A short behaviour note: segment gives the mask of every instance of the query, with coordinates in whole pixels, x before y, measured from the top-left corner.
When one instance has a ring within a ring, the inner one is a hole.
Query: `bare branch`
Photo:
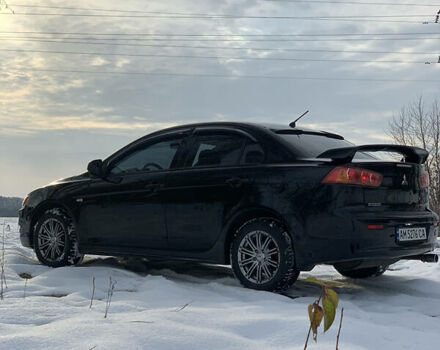
[[[431,106],[427,109],[421,96],[417,99],[402,108],[399,115],[393,117],[388,126],[388,133],[396,143],[405,145],[422,147],[428,150],[430,154],[424,165],[425,169],[428,174],[430,182],[430,208],[435,212],[440,213],[440,109],[438,101],[434,100]]]

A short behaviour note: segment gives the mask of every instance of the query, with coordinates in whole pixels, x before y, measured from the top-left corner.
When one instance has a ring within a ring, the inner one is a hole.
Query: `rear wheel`
[[[286,289],[292,285],[298,277],[299,273],[295,266],[295,258],[291,238],[281,225],[275,220],[268,218],[258,218],[247,222],[238,230],[232,244],[230,254],[232,268],[235,275],[245,287],[261,290],[272,291],[281,291]]]
[[[350,270],[343,270],[339,268],[335,267],[335,268],[342,276],[357,279],[379,276],[381,275],[387,270],[388,266],[386,265],[381,265],[379,266]]]
[[[53,267],[59,267],[69,265],[75,265],[81,263],[83,259],[83,255],[79,253],[77,240],[74,225],[71,219],[64,212],[59,209],[51,209],[43,214],[39,219],[35,227],[34,249],[38,259],[42,264]]]

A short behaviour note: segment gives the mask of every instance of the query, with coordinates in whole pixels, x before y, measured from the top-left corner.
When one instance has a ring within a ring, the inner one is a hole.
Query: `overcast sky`
[[[140,1],[129,0],[122,2],[96,1],[7,1],[16,14],[12,15],[1,0],[0,25],[0,195],[20,196],[55,179],[83,172],[89,160],[105,157],[127,143],[154,130],[181,123],[225,120],[288,123],[307,110],[311,111],[301,124],[340,133],[354,143],[377,143],[390,142],[386,134],[387,122],[404,105],[422,95],[427,103],[440,96],[440,65],[422,63],[439,61],[440,24],[434,24],[437,7],[301,3],[285,1],[194,0]],[[184,18],[162,17],[164,12],[218,15],[312,17],[312,19],[283,18]],[[326,16],[395,16],[420,14],[426,17],[361,18],[355,21],[316,18]],[[113,9],[127,12],[113,12],[27,7],[17,5],[35,5]],[[87,14],[124,17],[29,15],[30,13]],[[139,36],[139,34],[213,34],[222,36]],[[209,56],[213,58],[127,56],[134,55]],[[150,72],[154,75],[102,73],[109,72]],[[416,35],[367,36],[374,34],[427,33]],[[86,52],[96,54],[50,53],[41,51]],[[370,40],[386,38],[417,38],[417,40]],[[378,51],[387,53],[357,53],[340,51]],[[360,34],[364,36],[330,36],[328,34]],[[280,34],[284,36],[252,36],[252,34]],[[250,60],[232,59],[238,57],[266,58]],[[312,36],[285,36],[288,34],[306,34]],[[300,60],[276,60],[272,58],[291,58]],[[415,3],[409,0],[398,0],[399,3]],[[273,50],[253,50],[248,48],[268,48]],[[79,33],[69,35],[41,33]],[[155,14],[129,11],[161,12]],[[138,34],[133,36],[103,34]],[[374,2],[393,2],[389,0],[375,0]],[[291,77],[285,80],[272,77]]]

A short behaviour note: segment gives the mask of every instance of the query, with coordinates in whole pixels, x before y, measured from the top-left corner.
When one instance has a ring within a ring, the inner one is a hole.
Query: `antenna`
[[[289,125],[291,128],[295,128],[296,126],[296,122],[298,121],[307,114],[309,113],[309,110],[307,110],[294,121],[289,124]]]

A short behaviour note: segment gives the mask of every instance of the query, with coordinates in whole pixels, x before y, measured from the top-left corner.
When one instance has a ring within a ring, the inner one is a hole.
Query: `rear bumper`
[[[351,210],[343,209],[335,211],[332,215],[322,215],[320,219],[316,218],[312,221],[308,221],[306,235],[302,249],[307,249],[307,254],[300,254],[299,264],[301,268],[308,269],[316,264],[326,263],[331,264],[349,261],[364,260],[370,260],[387,261],[398,260],[404,257],[426,253],[435,250],[438,233],[438,216],[430,211],[414,212],[376,212],[368,211],[358,212]],[[396,233],[399,227],[426,227],[427,239],[420,241],[398,242]],[[383,225],[383,229],[368,229],[367,225]]]

